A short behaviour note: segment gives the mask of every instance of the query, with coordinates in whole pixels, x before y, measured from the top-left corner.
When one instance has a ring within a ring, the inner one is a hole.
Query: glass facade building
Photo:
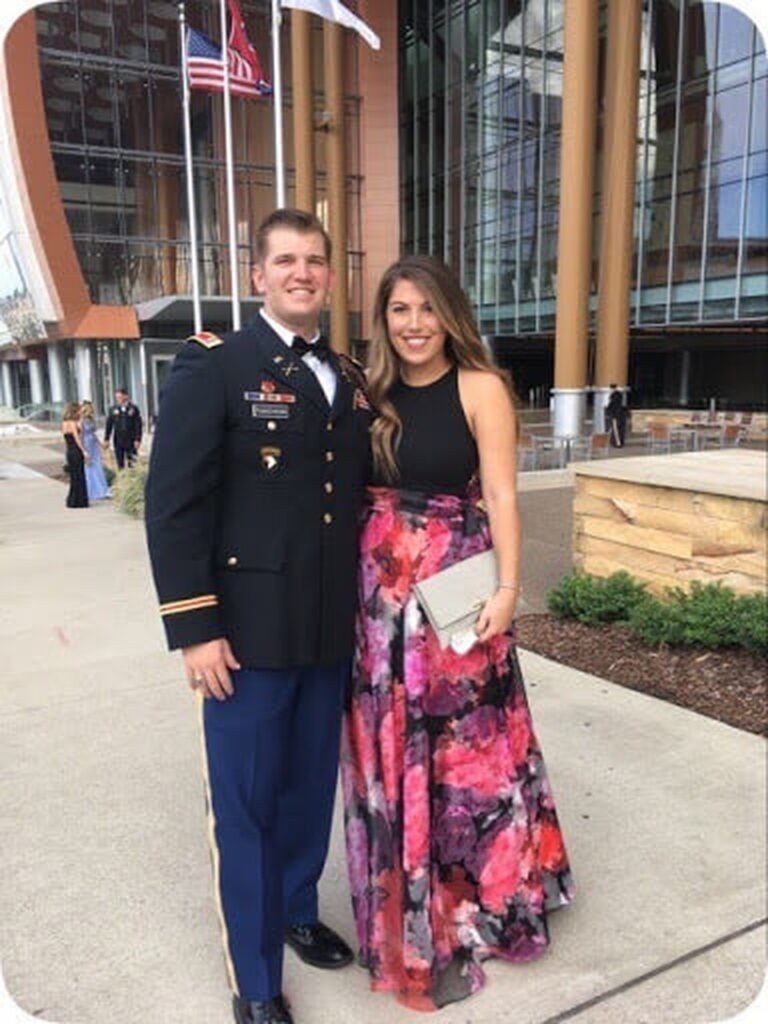
[[[180,53],[177,4],[159,0],[74,0],[38,8],[37,23],[43,91],[51,148],[73,238],[94,301],[128,304],[191,291],[181,104]],[[192,92],[192,119],[202,287],[204,295],[230,294],[225,184],[222,97],[214,93]],[[233,97],[233,140],[235,149],[238,249],[241,296],[250,294],[250,272],[254,262],[252,229],[274,205],[274,138],[271,100],[246,100]],[[253,44],[269,65],[270,43],[269,0],[245,0],[240,4]],[[216,41],[220,37],[219,0],[188,5],[188,23]],[[359,214],[354,205],[359,191],[354,173],[349,176],[351,251],[359,251]],[[348,102],[348,163],[356,167],[354,96]],[[283,46],[284,78],[290,103],[290,47]],[[324,168],[321,152],[318,170],[318,200],[322,211],[324,200]],[[319,27],[314,34],[318,58],[323,47]]]
[[[348,281],[351,337],[366,339],[377,278],[398,250],[436,253],[458,271],[499,360],[512,366],[522,397],[546,405],[552,385],[557,313],[566,0],[370,0],[360,10],[386,41],[374,60],[347,31],[344,54]],[[16,202],[11,227],[28,269],[44,249],[31,293],[46,337],[0,346],[14,380],[13,397],[90,393],[102,406],[113,383],[127,382],[152,413],[162,378],[191,323],[190,247],[183,148],[178,11],[172,0],[66,0],[38,6],[22,27],[23,50],[0,55],[34,101],[0,109],[16,133],[17,151],[35,155],[15,163],[0,151],[0,168],[20,182],[37,181],[31,232]],[[701,404],[713,396],[741,408],[766,406],[768,288],[768,63],[760,34],[746,17],[725,4],[695,0],[637,0],[641,8],[632,255],[629,295],[629,383],[634,404]],[[204,324],[213,331],[228,329],[230,287],[221,96],[195,91],[191,101]],[[275,204],[272,99],[233,99],[239,281],[245,320],[252,310],[253,227]],[[608,3],[601,0],[599,18],[592,250],[580,245],[590,268],[590,381],[598,319],[603,158],[607,68]],[[311,18],[317,212],[327,220],[323,22]],[[292,99],[293,66],[287,14],[282,46],[288,203],[295,195]],[[270,0],[239,0],[249,35],[270,72]],[[219,40],[219,0],[187,3],[189,25]],[[56,287],[40,302],[43,277]],[[623,254],[629,255],[628,232],[622,231]]]
[[[731,353],[746,386],[735,389],[732,399],[759,405],[766,401],[754,375],[764,371],[765,347],[755,332],[768,315],[768,62],[761,36],[748,18],[728,6],[694,0],[643,0],[630,325],[632,388],[648,400],[689,400],[691,390],[712,389],[716,352]],[[555,323],[563,65],[564,7],[562,0],[427,0],[400,0],[401,138],[401,202],[404,249],[439,254],[458,271],[476,308],[483,333],[492,340],[500,357],[520,367],[524,385],[551,385],[551,345]],[[597,141],[591,300],[593,323],[597,305],[605,57],[607,10],[600,8]],[[710,356],[702,355],[704,333]]]
[[[103,408],[114,385],[124,381],[136,395],[144,394],[150,416],[154,413],[161,384],[181,339],[190,332],[192,291],[182,108],[181,57],[178,4],[162,0],[71,0],[36,7],[35,20],[45,122],[63,209],[92,304],[136,308],[142,346],[115,339],[92,344],[94,399]],[[207,328],[219,332],[230,327],[228,297],[231,293],[226,187],[223,99],[221,94],[195,91],[190,96],[203,320]],[[255,261],[254,228],[275,205],[275,159],[273,99],[232,97],[239,280],[245,322],[256,308],[250,276]],[[349,67],[345,105],[349,290],[351,321],[359,334],[361,289],[361,229],[359,163],[359,99],[355,94],[355,50],[350,46],[345,54]],[[241,0],[240,5],[250,39],[271,74],[270,0]],[[286,115],[285,154],[288,203],[293,197],[293,142],[290,117],[292,70],[288,31],[282,30],[283,101]],[[187,6],[187,23],[216,42],[220,41],[220,0],[201,0]],[[321,19],[312,19],[313,87],[316,111],[323,107],[323,35]],[[316,211],[327,222],[325,146],[316,146]],[[77,392],[74,344],[61,342],[68,393]]]

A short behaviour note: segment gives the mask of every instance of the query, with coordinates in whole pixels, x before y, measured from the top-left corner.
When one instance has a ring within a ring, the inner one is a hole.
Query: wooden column
[[[555,432],[567,436],[580,433],[583,420],[587,379],[588,332],[595,146],[598,31],[598,0],[565,0],[562,124],[556,332],[555,353]]]
[[[291,9],[292,88],[293,100],[293,123],[295,158],[295,207],[308,212],[315,213],[315,189],[314,122],[312,83],[311,17],[309,13]]]
[[[325,97],[328,119],[326,137],[327,143],[326,156],[329,232],[333,246],[333,268],[335,272],[335,281],[331,297],[331,341],[336,351],[349,352],[347,262],[347,222],[345,180],[345,153],[343,31],[338,24],[323,20]]]
[[[629,304],[633,241],[633,215],[636,172],[638,97],[641,35],[641,0],[609,0],[609,11],[606,76],[605,135],[603,147],[599,292],[595,384],[598,389],[607,389],[612,382],[623,388],[627,384],[629,341]]]
[[[362,99],[360,110],[360,157],[362,222],[361,237],[363,256],[361,288],[362,335],[370,338],[373,300],[384,271],[400,252],[399,145],[398,74],[398,5],[377,0],[358,0],[357,14],[375,28],[382,41],[381,51],[375,51],[366,45],[358,46],[358,92]]]

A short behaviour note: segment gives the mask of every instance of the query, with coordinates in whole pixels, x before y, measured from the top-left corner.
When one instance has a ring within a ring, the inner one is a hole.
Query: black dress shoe
[[[233,996],[233,1008],[236,1024],[294,1024],[294,1019],[282,995],[266,1001],[251,1001],[243,999],[238,996]]]
[[[340,936],[322,923],[292,926],[286,930],[286,942],[304,962],[312,966],[325,969],[336,969],[349,965],[353,960],[352,950]]]

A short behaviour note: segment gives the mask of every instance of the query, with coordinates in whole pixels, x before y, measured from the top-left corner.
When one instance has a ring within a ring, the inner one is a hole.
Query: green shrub
[[[768,652],[768,594],[755,594],[740,597],[737,606],[738,628],[741,643],[746,647],[759,652]]]
[[[638,604],[631,612],[629,618],[630,629],[648,645],[657,647],[664,645],[676,646],[684,644],[684,623],[678,606],[672,603],[666,603],[647,594],[646,599]]]
[[[113,485],[113,497],[119,509],[123,512],[135,518],[143,518],[144,514],[145,490],[148,467],[146,462],[138,462],[135,466],[118,472]]]
[[[595,577],[577,571],[566,577],[548,594],[547,602],[550,611],[559,616],[573,618],[586,624],[627,620],[633,608],[646,597],[644,586],[635,580],[627,572],[617,572],[606,578]]]
[[[697,645],[709,648],[733,647],[740,646],[759,651],[768,650],[768,598],[764,595],[739,595],[719,584],[702,584],[694,581],[689,592],[678,589],[670,590],[664,600],[648,598],[636,606],[629,619],[630,628],[645,642],[653,646],[665,644],[670,646]]]
[[[548,607],[555,615],[575,619],[588,625],[604,622],[626,621],[633,632],[649,646],[700,646],[712,648],[737,646],[768,653],[768,594],[740,595],[720,584],[692,583],[690,591],[671,589],[660,599],[647,594],[643,585],[624,572],[618,572],[604,579],[575,571],[548,593]]]
[[[107,465],[103,465],[103,470],[107,484],[110,488],[114,484],[116,476],[116,471]]]

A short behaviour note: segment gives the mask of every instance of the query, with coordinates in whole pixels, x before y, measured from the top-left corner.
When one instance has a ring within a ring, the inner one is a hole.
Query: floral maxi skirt
[[[370,971],[372,988],[392,991],[402,1003],[417,1010],[433,1010],[478,991],[486,981],[480,962],[492,956],[515,962],[533,960],[548,948],[547,912],[572,900],[572,879],[546,771],[533,726],[512,636],[497,637],[463,655],[441,649],[413,594],[413,583],[490,546],[487,520],[474,499],[373,487],[362,533],[356,656],[342,742],[342,765],[348,866],[361,958]]]

